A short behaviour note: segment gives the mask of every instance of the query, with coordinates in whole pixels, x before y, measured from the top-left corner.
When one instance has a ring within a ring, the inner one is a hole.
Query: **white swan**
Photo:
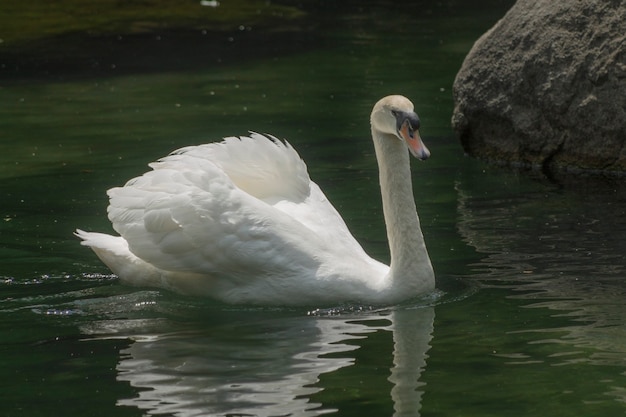
[[[109,189],[108,216],[120,237],[77,230],[75,234],[125,283],[140,286],[156,286],[184,294],[208,296],[230,303],[289,305],[317,305],[321,303],[356,302],[375,304],[392,304],[432,291],[435,286],[434,274],[421,231],[412,192],[409,152],[420,160],[430,156],[418,133],[419,120],[408,98],[396,95],[386,97],[377,102],[371,114],[371,130],[378,162],[383,208],[390,248],[391,265],[387,266],[369,257],[350,233],[345,223],[317,185],[310,180],[305,164],[291,146],[274,138],[252,133],[250,137],[226,138],[221,142],[183,148],[150,165],[152,170],[120,187]]]

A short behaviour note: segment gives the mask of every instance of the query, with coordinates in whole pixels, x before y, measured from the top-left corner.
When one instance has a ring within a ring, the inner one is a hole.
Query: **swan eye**
[[[412,139],[414,139],[415,135],[414,134],[414,130],[410,123],[407,123],[407,128],[409,136]]]
[[[414,130],[419,130],[420,126],[420,120],[417,114],[412,112],[407,115],[407,120],[411,129]]]
[[[414,139],[414,132],[420,128],[420,120],[418,116],[415,112],[407,112],[396,110],[391,110],[392,115],[396,118],[396,126],[398,133],[402,130],[404,125],[406,125],[406,129],[410,137]]]

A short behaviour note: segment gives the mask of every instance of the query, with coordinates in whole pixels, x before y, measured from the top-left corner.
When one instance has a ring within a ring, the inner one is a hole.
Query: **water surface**
[[[473,40],[503,14],[509,4],[495,2],[471,7],[454,3],[401,5],[349,1],[333,8],[307,3],[315,26],[271,38],[283,43],[259,51],[258,45],[234,42],[224,60],[201,58],[186,64],[124,68],[124,61],[107,71],[14,75],[2,81],[0,119],[0,259],[0,414],[4,416],[110,415],[223,416],[250,415],[431,416],[622,415],[626,407],[626,320],[625,297],[626,196],[623,185],[581,181],[565,186],[490,167],[464,156],[449,127],[452,80]],[[145,171],[147,163],[177,148],[256,130],[287,138],[306,161],[312,178],[322,187],[368,252],[378,259],[388,260],[368,119],[372,103],[388,93],[402,93],[413,99],[422,120],[422,136],[433,154],[429,161],[413,163],[415,197],[439,287],[437,294],[386,308],[350,305],[261,308],[234,307],[157,290],[124,287],[71,233],[76,227],[110,233],[105,190]],[[199,49],[208,40],[197,35]]]

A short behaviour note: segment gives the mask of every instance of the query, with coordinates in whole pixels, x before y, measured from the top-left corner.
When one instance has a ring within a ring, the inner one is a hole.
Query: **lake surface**
[[[451,87],[456,72],[474,40],[504,14],[512,2],[401,4],[372,1],[344,2],[336,7],[308,2],[309,27],[256,35],[254,26],[220,37],[210,33],[145,35],[139,39],[135,58],[113,62],[111,53],[92,71],[32,68],[3,74],[0,89],[0,416],[312,416],[324,414],[343,416],[616,416],[626,412],[626,192],[623,184],[576,180],[564,186],[486,165],[466,157],[450,131]],[[146,164],[182,146],[208,142],[254,130],[288,139],[307,163],[311,175],[342,214],[352,231],[371,255],[386,262],[389,258],[367,116],[375,100],[394,92],[411,97],[422,120],[422,136],[433,156],[426,162],[413,161],[414,191],[423,229],[437,277],[437,293],[389,308],[355,305],[260,308],[234,307],[157,290],[124,287],[72,234],[74,228],[112,232],[106,216],[106,190],[146,171]],[[184,62],[165,64],[167,56],[152,56],[141,65],[141,44],[152,53],[165,40]],[[119,39],[109,40],[113,51]]]

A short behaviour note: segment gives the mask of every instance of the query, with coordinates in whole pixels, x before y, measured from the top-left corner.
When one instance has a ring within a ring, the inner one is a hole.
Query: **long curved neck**
[[[421,230],[413,195],[410,167],[409,153],[405,144],[394,136],[372,129],[372,135],[379,167],[379,177],[381,190],[383,209],[390,249],[391,259],[389,277],[393,286],[400,286],[404,289],[419,292],[434,289],[434,275]]]

